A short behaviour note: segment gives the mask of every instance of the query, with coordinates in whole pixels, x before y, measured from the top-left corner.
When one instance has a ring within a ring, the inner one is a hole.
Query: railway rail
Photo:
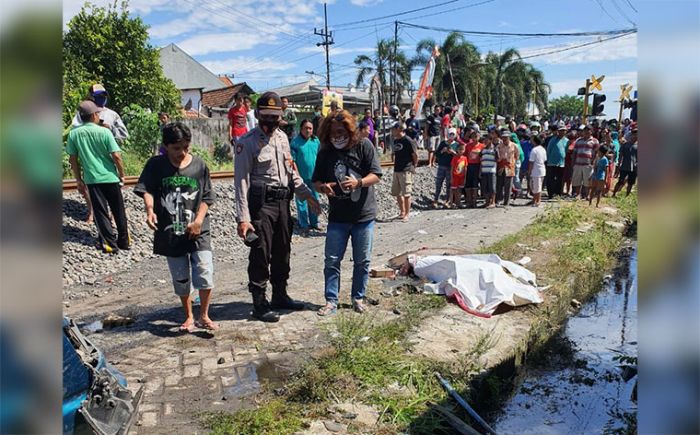
[[[234,177],[234,170],[226,171],[211,172],[210,175],[212,180],[230,179]],[[77,183],[75,179],[64,179],[63,182],[63,191],[72,191],[77,189]],[[138,181],[139,176],[127,176],[124,180],[124,186],[134,186]],[[381,162],[381,168],[393,167],[393,162]],[[419,162],[419,166],[427,165],[427,161],[423,160]]]

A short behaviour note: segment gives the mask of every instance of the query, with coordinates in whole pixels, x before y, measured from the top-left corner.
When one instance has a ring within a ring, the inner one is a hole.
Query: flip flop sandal
[[[195,326],[195,324],[193,323],[188,326],[180,325],[178,329],[180,333],[181,332],[186,332],[190,333],[194,332]]]
[[[196,320],[194,325],[198,328],[213,331],[217,330],[220,328],[217,324],[212,321],[211,321],[207,323],[203,322],[204,321]]]

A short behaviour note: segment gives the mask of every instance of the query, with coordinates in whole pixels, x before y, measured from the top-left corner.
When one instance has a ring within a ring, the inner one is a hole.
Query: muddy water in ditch
[[[581,434],[606,433],[633,427],[636,413],[636,404],[631,400],[637,376],[624,380],[634,375],[634,371],[614,358],[619,355],[637,356],[637,255],[636,246],[620,259],[613,276],[605,282],[603,290],[591,301],[583,306],[577,314],[570,318],[560,334],[550,341],[543,352],[526,365],[522,383],[515,390],[515,394],[507,403],[494,425],[498,434]]]

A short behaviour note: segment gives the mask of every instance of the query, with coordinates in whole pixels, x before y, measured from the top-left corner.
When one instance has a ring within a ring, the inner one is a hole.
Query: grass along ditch
[[[529,354],[542,348],[574,311],[572,299],[584,303],[599,291],[604,276],[612,267],[626,236],[619,223],[636,224],[637,201],[634,195],[627,198],[607,199],[603,209],[595,209],[582,202],[563,203],[545,213],[525,229],[481,250],[515,261],[525,255],[533,259],[527,267],[537,274],[539,285],[551,285],[546,291],[544,304],[516,309],[525,313],[529,322],[527,338],[497,360],[481,358],[494,347],[500,336],[487,330],[470,339],[471,346],[445,359],[421,355],[411,334],[447,307],[443,297],[406,292],[391,300],[400,315],[386,316],[377,312],[366,315],[343,313],[325,323],[328,345],[311,355],[281,388],[270,386],[256,398],[256,407],[234,413],[205,413],[200,415],[201,424],[215,434],[322,433],[326,430],[353,433],[393,434],[398,432],[415,433],[453,433],[443,411],[447,409],[466,422],[478,427],[448,396],[434,376],[436,370],[487,419],[494,415],[512,389],[517,370]],[[375,280],[369,294],[377,291]]]

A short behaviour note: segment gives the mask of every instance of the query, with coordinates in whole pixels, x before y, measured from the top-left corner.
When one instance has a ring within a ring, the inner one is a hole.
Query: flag
[[[425,101],[432,98],[433,90],[432,84],[433,82],[436,63],[436,59],[440,54],[437,46],[434,48],[430,58],[427,63],[418,88],[412,108],[418,117],[420,117]]]

